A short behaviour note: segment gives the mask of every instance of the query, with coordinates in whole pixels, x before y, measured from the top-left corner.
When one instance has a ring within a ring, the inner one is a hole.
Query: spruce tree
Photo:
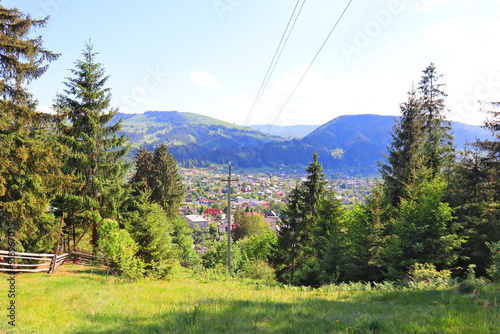
[[[119,208],[127,196],[123,183],[127,165],[121,159],[128,151],[130,145],[126,143],[128,138],[124,134],[117,135],[121,128],[121,120],[114,124],[109,124],[119,110],[111,107],[111,90],[105,86],[109,78],[105,73],[103,65],[96,60],[97,54],[93,50],[93,46],[87,42],[82,53],[83,59],[75,61],[75,68],[70,70],[73,76],[65,82],[66,89],[63,94],[57,96],[55,108],[59,113],[67,118],[67,122],[61,125],[61,132],[65,141],[71,149],[71,153],[66,160],[67,172],[75,176],[80,187],[60,198],[58,207],[69,213],[68,217],[74,226],[86,227],[88,223],[93,223],[93,245],[96,245],[98,223],[104,218],[112,218],[116,219],[119,215]]]
[[[282,212],[280,221],[277,225],[278,229],[278,235],[276,248],[274,252],[274,264],[277,276],[277,277],[281,282],[291,284],[294,278],[296,263],[298,254],[297,251],[297,247],[300,241],[299,225],[301,222],[301,210],[299,185],[297,185],[289,192],[287,200],[288,201],[287,206]]]
[[[426,165],[435,173],[441,170],[449,170],[454,160],[454,154],[453,137],[451,131],[451,123],[446,120],[445,112],[447,111],[445,105],[445,99],[448,95],[440,89],[446,85],[439,82],[443,75],[437,73],[435,65],[432,63],[424,70],[419,84],[418,91],[421,95],[422,99],[422,110],[425,122],[424,129],[426,136],[424,147],[427,158]]]
[[[166,213],[169,219],[173,219],[177,216],[179,207],[182,202],[184,196],[184,192],[176,161],[172,154],[168,153],[168,149],[166,145],[162,144],[156,148],[154,154],[143,150],[140,150],[136,158],[136,170],[132,178],[132,183],[136,184],[137,191],[142,191],[146,189],[151,189],[152,193],[149,200],[162,206]]]
[[[44,48],[41,36],[32,38],[32,33],[38,28],[44,27],[48,20],[35,20],[15,9],[6,9],[0,5],[0,93],[2,97],[0,101],[0,215],[3,248],[7,246],[6,232],[9,227],[14,230],[15,249],[19,251],[38,252],[45,252],[51,249],[57,235],[57,224],[52,213],[48,209],[52,199],[70,180],[62,174],[60,156],[64,154],[64,148],[58,144],[53,129],[57,118],[36,111],[37,102],[27,90],[26,85],[44,74],[48,67],[48,63],[57,59],[58,55]]]
[[[301,187],[302,222],[300,226],[301,234],[303,239],[307,240],[311,237],[317,213],[317,209],[320,198],[322,196],[326,186],[326,183],[322,166],[318,161],[319,157],[315,151],[313,155],[313,160],[306,169],[307,174],[308,173],[306,181],[304,181]],[[310,249],[308,253],[314,253],[314,250]]]
[[[455,263],[458,258],[458,249],[464,241],[457,233],[460,227],[454,220],[453,214],[454,210],[444,200],[447,184],[439,175],[433,175],[433,171],[426,167],[422,167],[413,171],[408,184],[405,185],[405,197],[401,199],[398,210],[392,223],[393,234],[385,251],[385,255],[389,261],[388,273],[391,278],[398,278],[405,274],[415,263],[435,265],[438,270],[448,268]]]
[[[404,194],[404,185],[408,182],[412,170],[418,167],[416,161],[421,161],[423,154],[422,147],[425,140],[425,136],[423,132],[425,121],[422,113],[423,103],[421,99],[417,97],[416,92],[413,88],[408,94],[408,101],[401,104],[400,107],[401,115],[399,120],[396,120],[391,133],[392,139],[391,145],[387,148],[388,154],[383,156],[387,158],[387,163],[379,162],[379,168],[381,176],[384,182],[385,193],[394,205],[397,205]]]

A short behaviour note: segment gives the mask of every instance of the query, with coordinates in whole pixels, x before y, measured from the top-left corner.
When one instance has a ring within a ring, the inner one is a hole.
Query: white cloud
[[[189,77],[192,82],[199,86],[204,87],[208,87],[216,89],[220,89],[222,86],[218,80],[213,76],[206,72],[190,71],[190,73]]]

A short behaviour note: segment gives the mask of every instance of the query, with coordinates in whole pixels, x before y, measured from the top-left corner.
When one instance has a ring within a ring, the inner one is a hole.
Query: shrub
[[[434,287],[441,285],[445,285],[450,283],[451,271],[449,270],[444,270],[438,271],[434,265],[426,263],[425,264],[415,263],[412,267],[409,273],[410,279],[409,283],[410,287],[419,289],[420,288],[424,288],[429,286]]]
[[[110,219],[104,219],[101,223],[97,231],[99,236],[98,243],[99,249],[101,249],[105,254],[116,262],[119,270],[125,280],[130,281],[134,281],[142,277],[143,273],[144,264],[140,259],[136,257],[138,246],[127,231],[119,228],[118,222]]]
[[[267,282],[271,282],[275,281],[275,275],[274,270],[268,263],[263,260],[255,260],[245,267],[245,271],[244,276],[252,279],[263,280]]]
[[[486,244],[490,250],[492,257],[492,262],[490,266],[487,270],[487,274],[490,276],[493,281],[499,281],[500,279],[500,241],[498,241],[494,243],[487,242]]]

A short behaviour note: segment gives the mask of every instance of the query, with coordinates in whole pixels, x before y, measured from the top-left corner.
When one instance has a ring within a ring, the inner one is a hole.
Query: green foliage
[[[411,267],[411,270],[409,271],[410,283],[410,287],[417,288],[422,285],[437,287],[442,286],[448,286],[450,282],[451,276],[451,271],[444,269],[440,271],[436,270],[436,267],[432,264],[424,263],[426,264],[416,263]]]
[[[172,235],[174,228],[173,224],[167,219],[166,215],[161,206],[155,203],[149,201],[151,191],[146,191],[140,195],[134,203],[126,223],[126,227],[138,246],[136,255],[143,261],[147,274],[154,278],[161,279],[167,278],[172,267],[175,256],[175,247],[172,241]]]
[[[114,260],[117,264],[119,269],[125,280],[130,281],[135,281],[142,277],[143,273],[144,264],[142,260],[136,256],[136,254],[139,248],[137,244],[130,235],[127,230],[119,228],[118,222],[110,219],[104,219],[101,223],[97,231],[99,236],[98,245],[100,250],[104,252],[106,256]]]
[[[423,153],[422,148],[425,138],[423,128],[425,122],[422,110],[422,99],[417,96],[413,88],[408,94],[408,101],[400,105],[401,116],[399,120],[396,120],[391,132],[392,140],[391,145],[387,147],[388,154],[383,156],[387,158],[387,163],[383,163],[379,162],[379,167],[382,178],[384,180],[385,194],[391,201],[392,205],[397,205],[402,197],[404,197],[404,186],[410,179],[412,170],[418,167],[422,160]]]
[[[137,189],[136,193],[147,189],[151,189],[151,201],[162,206],[169,218],[172,219],[177,216],[178,209],[184,197],[184,191],[178,171],[177,167],[177,163],[173,155],[168,153],[168,149],[166,145],[162,144],[155,149],[154,154],[145,150],[140,150],[136,158],[136,170],[131,183],[135,183]]]
[[[184,218],[177,218],[172,221],[173,225],[172,243],[176,246],[177,252],[177,257],[181,265],[185,267],[193,267],[199,264],[200,258],[197,252],[193,248],[193,240],[192,236],[193,232]]]
[[[250,237],[254,235],[262,234],[270,231],[269,223],[265,222],[261,216],[257,215],[247,215],[244,210],[237,210],[234,216],[234,220],[235,228],[231,232],[232,238],[235,242],[246,237]]]
[[[109,123],[117,113],[116,109],[111,108],[111,95],[110,88],[105,87],[109,77],[105,75],[104,66],[96,61],[96,55],[91,44],[86,44],[83,53],[83,60],[75,61],[75,69],[70,70],[73,76],[65,82],[66,90],[57,96],[54,107],[59,114],[68,120],[60,124],[61,140],[70,147],[71,153],[65,157],[66,173],[75,177],[77,184],[74,188],[67,191],[57,200],[56,207],[63,211],[68,213],[68,224],[85,227],[90,223],[94,223],[94,231],[93,242],[96,242],[96,225],[101,218],[118,218],[121,206],[128,196],[128,192],[123,185],[125,172],[128,166],[121,159],[127,152],[130,146],[126,144],[127,139],[125,135],[118,136],[121,126],[121,122],[111,125]]]
[[[13,227],[17,251],[36,252],[47,252],[52,248],[57,235],[57,222],[53,214],[48,209],[54,197],[71,183],[71,178],[63,175],[61,157],[66,153],[65,148],[58,143],[54,131],[58,119],[52,115],[36,112],[37,102],[27,90],[26,85],[44,74],[50,62],[58,58],[58,55],[44,49],[41,37],[34,37],[33,32],[47,23],[47,18],[43,20],[35,20],[15,9],[6,9],[0,5],[0,93],[2,97],[0,101],[0,227],[1,234],[0,244],[5,247],[7,240],[6,234],[9,227]]]
[[[236,244],[245,255],[248,260],[253,261],[262,260],[271,263],[273,256],[273,250],[275,249],[277,242],[277,237],[276,233],[272,232],[263,233],[255,235],[237,241]]]
[[[457,259],[456,249],[465,241],[456,234],[457,227],[453,222],[453,210],[448,203],[443,202],[447,184],[440,176],[432,176],[428,168],[424,167],[418,171],[414,171],[410,182],[406,187],[406,196],[401,201],[395,218],[393,222],[393,235],[386,250],[386,255],[389,260],[389,275],[395,278],[403,274],[416,263],[428,263],[440,268],[450,267]]]
[[[495,243],[489,243],[488,241],[487,245],[490,250],[492,255],[491,258],[491,264],[487,270],[488,275],[490,276],[493,281],[499,281],[500,279],[500,241],[499,241]]]
[[[218,268],[222,268],[227,267],[227,243],[223,242],[218,242],[211,248],[207,252],[202,255],[202,263],[203,267],[209,269]],[[241,270],[244,263],[243,257],[239,247],[236,247],[234,243],[231,246],[231,272],[237,274]]]

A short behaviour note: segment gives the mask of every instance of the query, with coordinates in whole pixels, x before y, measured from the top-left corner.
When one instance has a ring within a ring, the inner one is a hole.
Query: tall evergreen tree
[[[392,223],[393,233],[385,252],[389,262],[388,274],[392,278],[402,277],[415,263],[426,263],[435,265],[439,270],[447,268],[454,264],[458,257],[458,249],[464,240],[456,234],[460,226],[453,221],[453,209],[444,200],[447,183],[440,176],[436,175],[426,166],[413,171],[409,182],[405,188],[406,194],[401,200],[395,217]]]
[[[172,154],[168,153],[168,149],[166,145],[162,144],[156,148],[154,154],[143,150],[140,150],[136,158],[136,170],[132,178],[132,182],[137,184],[138,191],[142,191],[146,189],[151,189],[152,193],[150,198],[152,202],[156,203],[162,206],[170,219],[174,219],[177,215],[179,207],[183,200],[184,192],[176,161]]]
[[[365,199],[364,203],[356,205],[350,213],[347,225],[347,231],[349,246],[347,257],[349,258],[348,267],[342,277],[346,280],[380,281],[383,277],[383,272],[386,267],[387,263],[384,253],[387,247],[389,237],[391,233],[391,227],[390,222],[394,214],[394,210],[389,199],[384,193],[384,189],[382,184],[378,182]]]
[[[416,162],[421,160],[423,154],[422,147],[425,140],[423,129],[425,122],[422,113],[422,100],[418,98],[413,88],[408,94],[408,101],[400,105],[401,116],[394,126],[391,133],[392,139],[391,145],[387,148],[388,154],[384,155],[387,159],[387,163],[379,162],[380,173],[384,181],[385,193],[390,199],[393,205],[397,205],[404,193],[404,185],[408,182],[412,170],[418,167]]]
[[[321,197],[325,191],[326,183],[322,166],[318,161],[319,157],[315,151],[313,155],[313,160],[306,169],[308,174],[306,179],[301,186],[301,196],[302,214],[300,228],[301,235],[304,240],[308,240],[311,236],[317,214],[318,205]],[[310,249],[308,253],[314,253],[314,250]]]
[[[66,89],[63,94],[58,95],[55,106],[56,110],[69,121],[61,125],[61,130],[64,140],[69,146],[72,152],[66,160],[67,172],[73,174],[80,186],[73,192],[65,194],[60,200],[57,206],[67,212],[72,224],[83,227],[90,223],[93,223],[93,244],[96,245],[97,233],[97,224],[104,218],[116,218],[119,214],[119,208],[125,199],[126,192],[123,186],[123,181],[127,166],[121,159],[127,152],[130,146],[125,135],[117,135],[121,128],[121,120],[113,125],[108,124],[119,111],[111,106],[111,90],[105,86],[109,77],[105,75],[105,71],[102,64],[97,62],[95,53],[91,44],[87,43],[82,54],[83,60],[75,61],[75,68],[70,70],[73,76],[65,82]]]
[[[451,182],[448,191],[448,196],[452,205],[457,208],[456,213],[457,221],[464,229],[460,232],[467,240],[460,252],[459,266],[465,270],[472,264],[476,265],[476,274],[484,276],[491,257],[490,251],[485,242],[494,242],[500,239],[499,211],[490,186],[490,177],[492,170],[486,166],[482,153],[476,146],[473,150],[467,146],[465,150],[461,152],[452,172]]]
[[[299,225],[301,222],[301,210],[299,185],[297,185],[289,192],[287,200],[288,201],[287,206],[283,211],[281,215],[281,220],[278,224],[278,235],[276,248],[274,254],[274,260],[273,260],[277,276],[280,281],[290,284],[294,278],[297,256],[297,247],[300,241]]]
[[[0,217],[3,247],[7,245],[6,231],[9,227],[14,230],[15,249],[19,251],[49,251],[57,234],[57,228],[53,214],[47,211],[51,200],[70,180],[61,173],[62,164],[60,157],[65,149],[57,143],[53,130],[56,118],[36,111],[37,102],[27,90],[26,85],[44,74],[50,62],[58,58],[58,55],[45,49],[41,37],[32,38],[31,34],[38,28],[44,27],[48,20],[35,20],[15,9],[6,9],[0,5],[0,93],[2,98],[0,101]]]
[[[419,84],[418,91],[422,97],[422,109],[425,120],[424,129],[426,133],[426,139],[424,143],[425,152],[428,158],[426,164],[434,173],[442,169],[449,170],[454,160],[454,154],[453,137],[451,131],[451,123],[446,120],[445,111],[446,113],[445,100],[447,96],[441,89],[445,84],[439,82],[443,75],[437,73],[435,65],[432,63],[424,70]]]

